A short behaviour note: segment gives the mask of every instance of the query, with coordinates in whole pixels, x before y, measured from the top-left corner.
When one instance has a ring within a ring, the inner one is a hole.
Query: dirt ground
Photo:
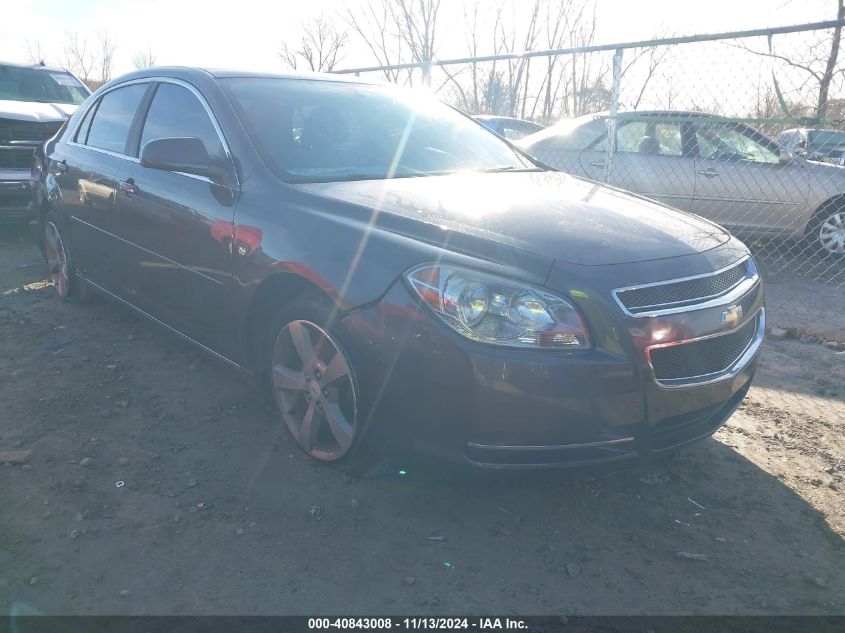
[[[101,301],[79,307],[54,301],[37,252],[20,231],[0,228],[0,451],[32,450],[28,462],[0,465],[0,612],[8,613],[93,614],[499,613],[528,614],[845,614],[845,356],[819,345],[787,340],[766,342],[757,381],[742,407],[715,436],[659,462],[598,480],[570,480],[555,474],[497,477],[443,471],[424,464],[399,464],[390,477],[357,481],[299,454],[262,397],[233,373],[125,310]],[[770,286],[770,321],[785,327],[802,325],[800,305],[787,312],[789,287],[781,283]],[[831,288],[822,308],[845,293]],[[842,329],[841,310],[826,322]]]

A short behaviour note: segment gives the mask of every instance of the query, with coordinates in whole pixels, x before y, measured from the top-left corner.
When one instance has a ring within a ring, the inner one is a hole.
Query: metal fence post
[[[613,155],[615,150],[616,140],[616,114],[617,114],[621,80],[621,69],[623,53],[623,48],[616,48],[613,59],[613,81],[611,91],[611,96],[610,113],[606,123],[608,131],[608,141],[606,145],[606,154],[604,170],[604,181],[608,183],[612,166]]]

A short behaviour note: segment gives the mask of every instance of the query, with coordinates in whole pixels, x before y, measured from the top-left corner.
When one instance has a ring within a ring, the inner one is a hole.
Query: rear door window
[[[94,103],[85,114],[83,120],[78,129],[74,141],[80,144],[86,144],[89,130],[92,118],[98,104]]]
[[[134,84],[113,90],[105,94],[102,98],[90,126],[85,144],[89,146],[106,150],[117,153],[124,154],[130,129],[139,105],[148,87],[147,83]]]
[[[657,122],[646,120],[621,122],[617,125],[616,144],[616,151],[624,153],[634,153],[667,156],[682,156],[682,136],[679,124],[672,122]],[[606,150],[607,146],[606,136],[593,147],[594,150]]]

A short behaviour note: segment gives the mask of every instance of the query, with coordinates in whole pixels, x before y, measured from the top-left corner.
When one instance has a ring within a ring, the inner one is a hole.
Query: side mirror
[[[229,174],[227,170],[218,164],[209,155],[203,143],[197,137],[172,137],[152,140],[145,144],[141,151],[140,162],[142,166],[158,170],[179,172],[203,176],[222,182],[227,181]]]
[[[782,148],[779,152],[779,164],[789,164],[795,160],[795,155],[792,151]]]

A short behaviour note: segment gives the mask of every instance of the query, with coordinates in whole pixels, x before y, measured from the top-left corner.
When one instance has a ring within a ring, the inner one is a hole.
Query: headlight
[[[419,297],[434,313],[459,334],[471,339],[487,343],[512,347],[554,349],[585,349],[590,347],[589,333],[579,313],[570,302],[543,289],[469,270],[446,265],[424,265],[406,274],[406,280]]]

